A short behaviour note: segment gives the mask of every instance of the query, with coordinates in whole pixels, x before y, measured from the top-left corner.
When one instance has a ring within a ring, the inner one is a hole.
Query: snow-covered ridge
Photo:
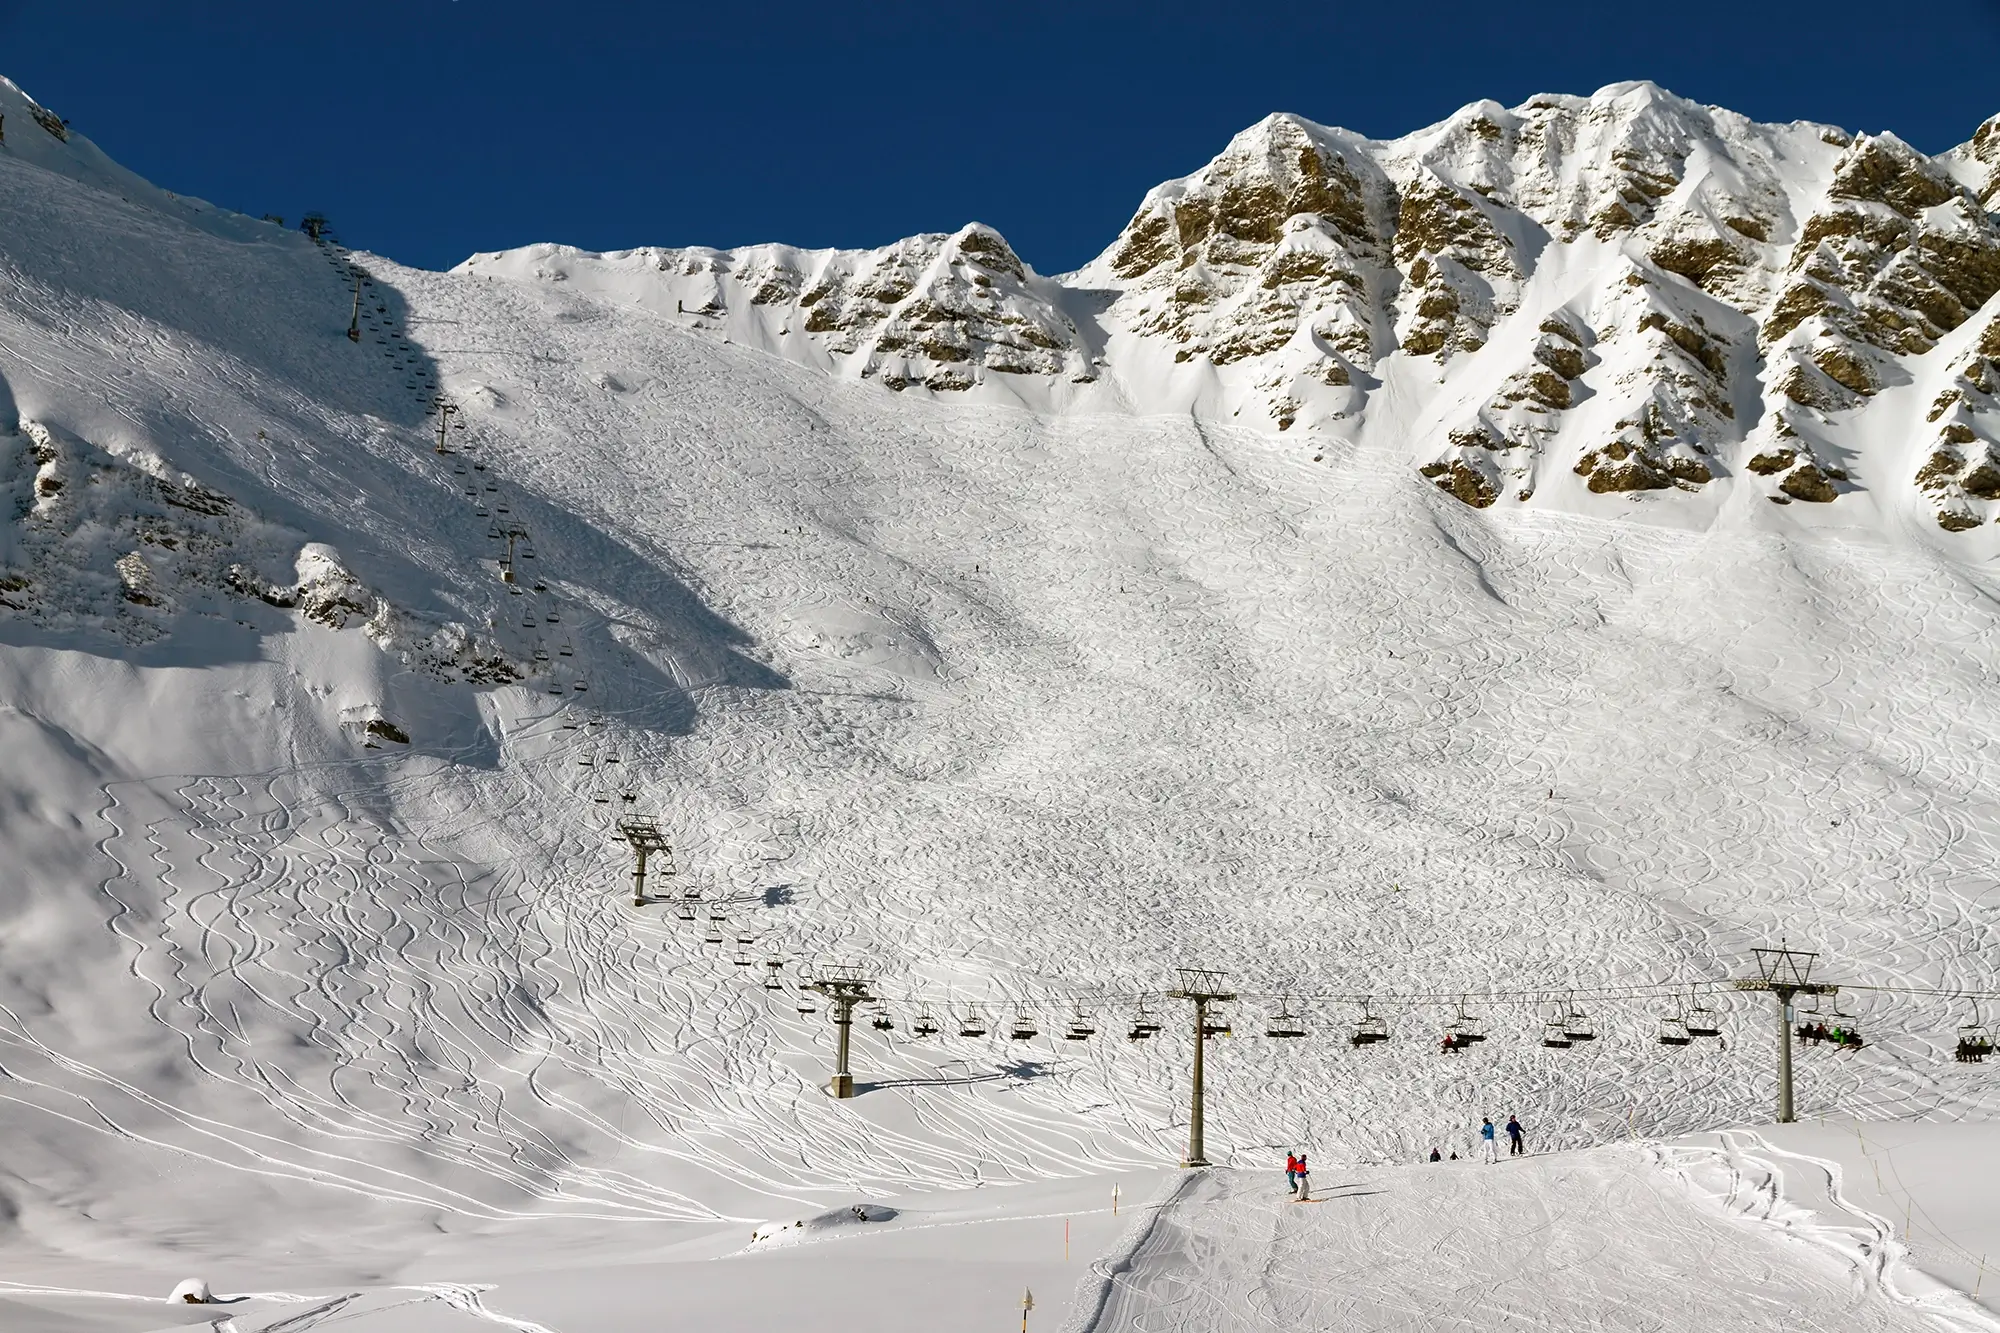
[[[1606,513],[1648,495],[1667,502],[1664,522],[1701,524],[1743,500],[1850,504],[1845,527],[1886,521],[1905,508],[1946,532],[1965,532],[2000,519],[1995,391],[2000,370],[2000,117],[1934,160],[1889,134],[1859,136],[1818,123],[1762,124],[1639,81],[1582,96],[1538,96],[1512,109],[1481,101],[1405,138],[1378,142],[1290,115],[1273,115],[1237,136],[1201,170],[1150,190],[1123,231],[1091,265],[1053,280],[1035,275],[989,227],[910,239],[876,251],[640,250],[598,255],[548,245],[471,259],[461,271],[550,282],[667,314],[693,329],[894,389],[1015,401],[1052,411],[1178,411],[1272,429],[1315,457],[1345,443],[1394,444],[1435,484],[1471,505],[1539,505]]]

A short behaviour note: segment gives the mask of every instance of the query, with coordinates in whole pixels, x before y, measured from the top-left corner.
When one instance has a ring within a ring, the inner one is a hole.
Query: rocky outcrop
[[[1813,335],[1831,344],[1821,355],[1837,358],[1851,373],[1820,367],[1858,393],[1873,392],[1875,377],[1868,367],[1870,348],[1898,355],[1925,353],[2000,290],[2000,227],[1944,168],[1890,135],[1856,138],[1840,161],[1819,207],[1804,221],[1786,267],[1789,279],[1763,322],[1763,339],[1773,344],[1811,323]]]
[[[105,635],[134,644],[165,639],[189,625],[240,619],[249,600],[295,612],[304,619],[335,630],[356,629],[405,662],[444,678],[498,684],[530,673],[463,625],[434,622],[395,607],[346,568],[336,551],[255,515],[233,498],[173,470],[159,457],[127,448],[113,452],[49,422],[23,419],[14,432],[0,435],[0,490],[11,504],[6,563],[0,567],[0,615],[49,631]],[[282,584],[258,572],[288,567],[293,577]]]
[[[1392,194],[1379,169],[1351,146],[1293,117],[1274,116],[1241,135],[1200,173],[1153,190],[1100,263],[1124,289],[1120,315],[1135,333],[1171,344],[1175,361],[1227,365],[1289,351],[1288,369],[1340,386],[1371,370],[1390,342],[1382,309]]]
[[[460,271],[566,284],[573,291],[635,304],[684,320],[697,332],[714,332],[790,354],[809,347],[821,364],[895,388],[959,393],[991,377],[1036,377],[1088,384],[1097,374],[1076,322],[1062,309],[1062,287],[1033,273],[994,229],[973,223],[951,235],[918,235],[873,251],[803,250],[777,244],[733,250],[652,248],[599,254],[550,244],[471,258]]]

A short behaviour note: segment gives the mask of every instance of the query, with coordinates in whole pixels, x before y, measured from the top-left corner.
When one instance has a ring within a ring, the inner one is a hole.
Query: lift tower
[[[1195,1015],[1189,1148],[1182,1166],[1191,1168],[1209,1166],[1204,1149],[1204,1041],[1209,1032],[1208,1004],[1233,1001],[1238,997],[1224,987],[1224,974],[1216,971],[1194,968],[1180,968],[1178,988],[1168,992],[1168,998],[1188,1000],[1192,1003]]]
[[[1790,1006],[1795,995],[1836,995],[1838,985],[1812,982],[1811,973],[1819,955],[1815,952],[1790,950],[1781,939],[1781,947],[1752,949],[1759,976],[1736,980],[1735,985],[1738,990],[1770,992],[1777,997],[1778,1038],[1778,1123],[1793,1123],[1795,1119],[1792,1070],[1793,1036]]]
[[[629,844],[636,858],[633,880],[634,886],[633,895],[635,908],[643,906],[648,902],[645,885],[649,856],[658,852],[671,858],[671,848],[656,819],[649,816],[626,815],[620,818],[616,825],[618,836]],[[670,860],[663,874],[672,875],[674,871]]]
[[[849,1067],[849,1060],[854,1007],[873,1000],[872,982],[858,967],[850,965],[834,965],[824,969],[805,988],[826,996],[832,1005],[837,1035],[836,1069],[828,1086],[829,1093],[837,1100],[853,1097],[853,1082]]]

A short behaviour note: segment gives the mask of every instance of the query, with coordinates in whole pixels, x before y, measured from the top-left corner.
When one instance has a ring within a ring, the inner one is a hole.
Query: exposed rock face
[[[1396,204],[1393,186],[1351,138],[1287,116],[1274,116],[1234,139],[1225,152],[1196,175],[1154,189],[1098,266],[1123,290],[1116,316],[1136,334],[1171,347],[1175,363],[1200,361],[1219,366],[1261,360],[1268,414],[1285,429],[1295,417],[1298,399],[1290,390],[1295,380],[1344,389],[1368,374],[1394,343],[1386,298],[1396,279],[1389,263]]]
[[[1043,409],[1184,411],[1264,428],[1321,458],[1330,439],[1401,448],[1423,478],[1465,504],[1612,505],[1634,495],[1687,506],[1743,486],[1782,504],[1827,504],[1889,484],[1863,443],[1956,425],[1991,440],[2000,357],[2000,116],[1952,152],[1929,158],[1890,134],[1855,136],[1826,125],[1760,123],[1635,82],[1584,97],[1542,96],[1511,109],[1484,101],[1404,138],[1382,142],[1282,114],[1250,127],[1196,173],[1153,188],[1103,255],[1073,275],[1040,279],[988,228],[914,238],[873,252],[672,250],[592,256],[545,247],[472,261],[467,267],[556,281],[668,310],[687,325],[906,391],[1000,393]],[[1940,440],[1914,486],[1949,530],[1988,522],[1986,454]],[[1950,357],[1950,375],[1916,404],[1888,390],[1934,375],[1924,357]]]

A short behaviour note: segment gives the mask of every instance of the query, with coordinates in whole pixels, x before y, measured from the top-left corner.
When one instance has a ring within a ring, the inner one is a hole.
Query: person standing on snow
[[[1490,1118],[1483,1118],[1480,1133],[1482,1157],[1489,1164],[1497,1162],[1496,1130]]]
[[[1511,1114],[1505,1128],[1510,1141],[1510,1155],[1524,1155],[1524,1131],[1517,1118]]]
[[[1297,1187],[1295,1201],[1300,1202],[1309,1201],[1309,1175],[1305,1155],[1300,1153],[1298,1159]]]
[[[1300,1160],[1296,1154],[1288,1153],[1286,1165],[1289,1192],[1296,1193],[1298,1178],[1301,1167]]]

